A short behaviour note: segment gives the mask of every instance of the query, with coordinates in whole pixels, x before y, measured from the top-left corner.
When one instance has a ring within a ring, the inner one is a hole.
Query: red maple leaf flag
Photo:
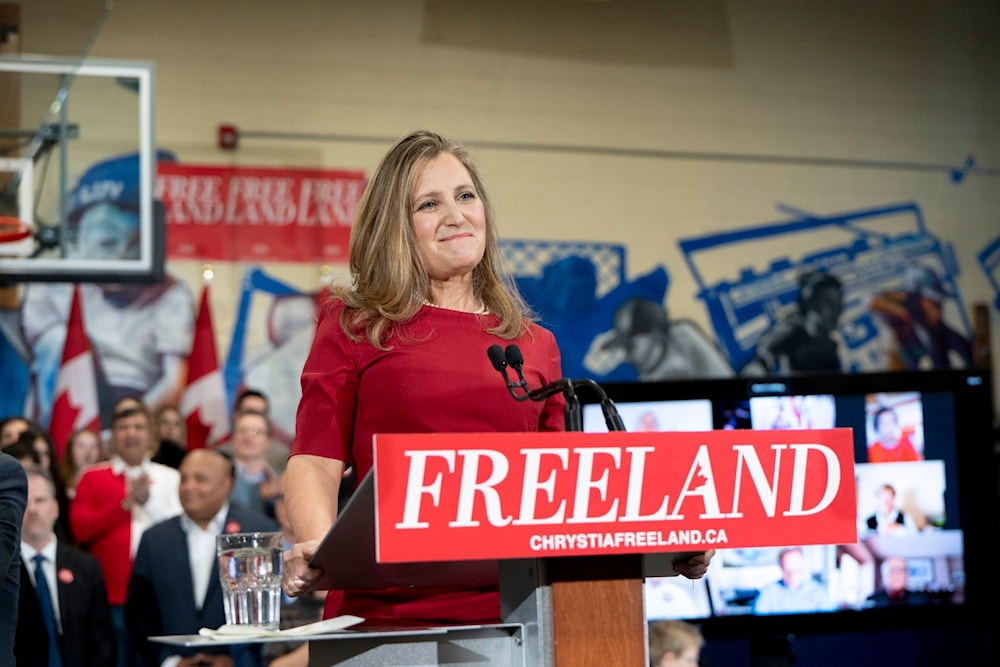
[[[89,428],[99,433],[101,429],[97,388],[95,359],[84,326],[79,285],[74,285],[61,364],[57,375],[49,431],[56,445],[56,456],[61,459],[66,448],[68,438],[76,429]]]
[[[191,450],[217,444],[229,434],[230,427],[229,414],[223,377],[218,364],[209,300],[209,287],[206,283],[203,290],[189,359],[187,380],[180,407],[181,413],[187,424],[187,448]]]

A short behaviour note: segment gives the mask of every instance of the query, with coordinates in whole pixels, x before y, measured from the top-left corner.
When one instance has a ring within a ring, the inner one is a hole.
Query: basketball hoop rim
[[[0,216],[0,244],[17,242],[31,236],[33,231],[31,225],[27,222],[15,217],[5,216]]]

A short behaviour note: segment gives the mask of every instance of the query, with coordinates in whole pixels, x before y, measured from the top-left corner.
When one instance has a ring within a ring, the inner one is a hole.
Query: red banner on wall
[[[365,186],[365,177],[362,171],[226,167],[193,165],[162,162],[157,165],[156,196],[166,206],[167,256],[172,259],[207,259],[243,261],[347,262],[350,231],[354,214]]]
[[[857,540],[853,439],[851,428],[826,430],[732,431],[665,433],[517,433],[382,435],[375,436],[376,558],[379,563],[576,556],[624,553],[652,553],[766,546],[853,543]]]

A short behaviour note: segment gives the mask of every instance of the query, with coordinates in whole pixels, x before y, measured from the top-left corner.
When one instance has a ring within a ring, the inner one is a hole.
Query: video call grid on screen
[[[619,400],[617,406],[627,431],[704,431],[718,429],[790,429],[850,427],[854,433],[858,502],[859,542],[852,545],[818,545],[720,550],[706,578],[698,581],[655,577],[647,578],[645,588],[646,620],[827,613],[909,604],[963,605],[965,575],[963,534],[959,517],[954,396],[947,391],[908,391],[853,394],[802,394],[674,400]],[[599,405],[583,406],[584,430],[591,433],[608,431]],[[900,563],[905,564],[905,595],[891,596],[885,592]],[[789,588],[780,560],[785,562],[789,581],[803,581]],[[892,453],[899,443],[909,443],[906,452]],[[879,451],[879,462],[870,462],[868,453]],[[896,425],[878,428],[876,418]],[[896,419],[883,415],[890,410]]]

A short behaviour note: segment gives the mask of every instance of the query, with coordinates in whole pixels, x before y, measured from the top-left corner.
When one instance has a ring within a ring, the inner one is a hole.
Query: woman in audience
[[[28,451],[33,451],[35,455],[34,460],[37,464],[49,473],[52,478],[59,507],[59,515],[55,525],[55,531],[59,539],[68,544],[75,544],[69,524],[69,499],[65,485],[58,469],[58,463],[56,459],[54,442],[48,432],[32,424],[28,430],[21,433],[15,444]],[[23,465],[26,460],[19,455]]]
[[[154,442],[151,460],[168,466],[177,469],[187,450],[187,440],[185,422],[178,408],[172,405],[165,405],[158,408],[153,414],[153,430]]]
[[[36,426],[26,418],[19,415],[13,415],[4,418],[0,423],[0,448],[10,445],[16,442],[20,434]]]
[[[106,459],[102,442],[98,433],[90,429],[85,428],[74,431],[67,440],[67,446],[60,464],[60,475],[65,486],[68,497],[72,498],[75,492],[76,485],[84,469],[88,466]]]

